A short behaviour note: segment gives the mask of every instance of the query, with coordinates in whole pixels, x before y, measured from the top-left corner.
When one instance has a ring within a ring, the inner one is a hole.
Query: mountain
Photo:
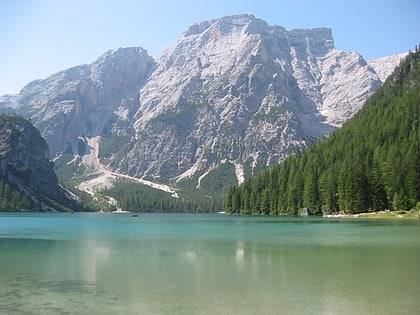
[[[0,97],[0,107],[9,108],[30,119],[49,143],[52,157],[58,158],[63,152],[70,155],[62,165],[86,163],[92,168],[116,173],[179,187],[188,187],[222,191],[229,184],[239,182],[270,165],[279,163],[287,157],[328,134],[355,115],[365,102],[382,84],[377,72],[386,78],[385,66],[391,68],[399,62],[395,59],[376,64],[376,70],[356,52],[344,52],[335,48],[331,30],[326,28],[288,31],[281,26],[271,26],[252,15],[237,15],[194,24],[155,61],[143,48],[126,48],[108,52],[92,64],[79,66],[59,72],[46,79],[31,82],[17,95]]]
[[[58,184],[58,179],[54,171],[53,163],[49,159],[49,153],[47,143],[41,136],[39,131],[25,119],[17,116],[10,116],[1,114],[0,117],[0,187],[0,210],[45,210],[62,209],[77,203],[66,197],[66,193]]]
[[[89,65],[81,65],[57,73],[44,80],[35,80],[24,87],[18,95],[14,97],[9,95],[4,98],[7,106],[31,119],[32,123],[39,129],[47,141],[53,156],[66,150],[78,153],[78,144],[80,138],[91,137],[100,135],[106,127],[107,123],[118,115],[129,115],[130,111],[137,107],[138,98],[137,90],[144,80],[154,63],[152,58],[148,56],[146,51],[140,48],[127,48],[107,52],[95,62]]]
[[[373,95],[355,117],[327,138],[312,146],[302,153],[287,159],[280,165],[249,179],[238,188],[232,186],[227,197],[226,210],[231,212],[297,214],[298,210],[304,209],[306,213],[321,213],[328,214],[332,212],[353,213],[391,209],[396,210],[410,210],[414,208],[420,209],[420,53],[417,48],[415,52],[409,54],[386,81],[381,89]]]
[[[399,53],[401,54],[396,54],[389,56],[372,60],[368,61],[368,64],[373,67],[378,76],[383,83],[387,78],[394,70],[395,68],[400,62],[407,54],[408,53]]]

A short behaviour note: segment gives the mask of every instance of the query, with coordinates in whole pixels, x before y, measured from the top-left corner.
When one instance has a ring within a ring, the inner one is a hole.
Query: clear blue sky
[[[357,51],[367,59],[372,59],[406,51],[420,43],[420,0],[221,0],[172,0],[0,0],[0,95],[7,93],[18,93],[22,87],[34,79],[44,78],[56,72],[79,64],[92,62],[107,50],[122,47],[141,46],[156,58],[179,37],[191,24],[228,15],[248,13],[265,20],[271,25],[280,25],[287,29],[302,28],[328,27],[332,29],[336,48],[346,51]]]

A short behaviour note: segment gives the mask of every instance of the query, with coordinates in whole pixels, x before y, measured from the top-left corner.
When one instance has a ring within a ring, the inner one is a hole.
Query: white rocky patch
[[[34,125],[40,128],[42,136],[47,140],[52,156],[62,152],[70,142],[74,149],[79,137],[88,138],[88,155],[82,161],[98,171],[99,179],[91,185],[130,173],[135,175],[132,179],[175,194],[175,190],[168,186],[155,184],[140,178],[157,178],[168,183],[191,177],[199,171],[201,175],[197,184],[222,160],[234,161],[237,181],[243,181],[241,169],[272,165],[280,162],[299,148],[327,135],[355,115],[365,102],[379,87],[402,57],[398,55],[367,62],[359,53],[342,51],[335,48],[331,30],[326,28],[288,30],[279,26],[271,26],[252,15],[238,15],[202,22],[192,26],[155,61],[143,48],[123,48],[107,52],[90,65],[82,65],[59,72],[45,79],[31,82],[18,95],[0,97],[0,106],[26,110]],[[97,161],[97,137],[112,132],[130,143],[123,143],[107,157],[107,169]]]
[[[394,70],[396,65],[397,65],[406,57],[408,53],[406,51],[405,53],[401,53],[376,59],[370,60],[368,62],[369,65],[373,67],[378,76],[383,83]]]
[[[235,172],[238,183],[238,185],[240,185],[245,181],[245,177],[244,172],[243,165],[239,163],[234,163],[235,167]]]
[[[93,167],[97,170],[97,177],[91,179],[86,181],[79,184],[78,189],[87,193],[93,196],[95,192],[100,188],[107,187],[111,186],[113,180],[120,178],[128,179],[153,188],[159,190],[167,192],[171,194],[175,198],[179,198],[178,193],[174,189],[167,185],[162,184],[158,184],[147,180],[137,178],[123,174],[118,173],[107,170],[104,165],[102,165],[98,157],[100,137],[88,138],[88,144],[91,150],[89,154],[83,156],[84,163]]]

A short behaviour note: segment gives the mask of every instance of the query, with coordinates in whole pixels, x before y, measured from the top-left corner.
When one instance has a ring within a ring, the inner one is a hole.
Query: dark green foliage
[[[64,179],[67,181],[77,175],[82,174],[86,172],[86,168],[81,162],[81,157],[77,158],[75,163],[70,162],[76,158],[72,153],[62,153],[59,158],[55,159],[54,164],[54,169],[57,175],[60,179]]]
[[[220,192],[224,192],[225,188],[230,186],[236,183],[235,166],[229,162],[220,164],[208,173],[200,182],[200,186],[204,191],[216,193]]]
[[[420,114],[420,51],[416,51],[408,55],[387,80],[379,91],[374,95],[351,121],[325,139],[317,143],[304,152],[285,160],[282,164],[254,176],[238,187],[232,187],[227,193],[225,207],[227,212],[240,213],[297,214],[298,210],[304,207],[309,208],[311,213],[327,213],[337,212],[354,213],[387,209],[404,210],[415,208],[420,200],[420,132],[419,124]]]
[[[110,136],[102,138],[101,139],[100,143],[99,158],[108,157],[119,148],[124,145],[125,147],[131,140],[131,136],[127,135],[120,135],[114,134]]]
[[[121,209],[133,212],[160,212],[171,213],[169,212],[179,213],[183,212],[185,213],[212,212],[216,209],[221,209],[222,207],[217,198],[206,197],[202,195],[185,197],[181,196],[177,198],[166,192],[154,189],[150,187],[138,184],[132,181],[126,180],[128,181],[122,181],[114,182],[112,187],[105,189],[102,193],[103,195],[110,196],[118,200],[116,205]]]
[[[17,189],[17,188],[10,184],[1,177],[0,178],[0,211],[27,211],[33,208],[33,202],[26,196]]]
[[[10,183],[1,176],[0,177],[0,211],[41,211],[41,209],[38,202],[34,202],[28,195],[20,191],[15,185]],[[63,211],[67,212],[74,211],[80,211],[93,210],[85,207],[82,203],[72,199],[63,197],[58,201],[52,199],[46,196],[38,193],[36,197],[38,201],[42,201],[46,205],[58,211]]]

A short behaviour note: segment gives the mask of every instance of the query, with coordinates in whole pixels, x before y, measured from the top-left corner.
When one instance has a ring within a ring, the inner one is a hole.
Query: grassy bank
[[[344,214],[328,215],[325,217],[338,217],[361,218],[373,218],[394,219],[392,218],[401,219],[420,219],[420,211],[418,210],[402,211],[404,210],[398,211],[393,211],[385,210],[383,211],[371,212],[355,214]]]

